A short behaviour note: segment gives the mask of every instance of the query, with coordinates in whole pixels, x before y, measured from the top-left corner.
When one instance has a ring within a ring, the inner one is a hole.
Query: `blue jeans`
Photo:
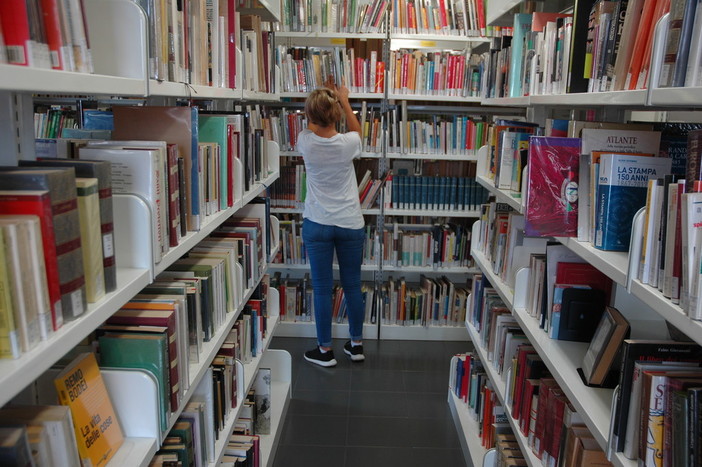
[[[331,322],[332,318],[333,260],[335,249],[339,265],[340,277],[346,301],[350,336],[353,341],[362,341],[363,322],[365,310],[361,290],[360,276],[365,235],[365,229],[350,229],[316,223],[308,219],[304,219],[302,233],[305,248],[310,263],[318,344],[323,347],[330,347],[332,342]]]

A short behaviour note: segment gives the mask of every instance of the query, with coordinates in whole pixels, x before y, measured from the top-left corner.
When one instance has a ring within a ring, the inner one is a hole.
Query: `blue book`
[[[400,190],[400,180],[401,176],[395,174],[392,179],[391,192],[391,207],[396,209],[399,205],[399,200],[398,202]]]
[[[513,70],[523,70],[524,44],[526,37],[531,31],[532,15],[525,13],[519,13],[514,15],[513,32],[513,38],[511,44],[511,53],[510,68]],[[522,86],[522,74],[518,72],[516,73],[510,73],[509,80],[509,97],[520,97],[523,95]]]
[[[600,161],[597,192],[597,213],[595,229],[595,247],[602,250],[615,251],[628,251],[633,217],[640,208],[645,206],[648,180],[661,178],[670,173],[672,159],[666,158],[612,154],[602,154]]]
[[[457,177],[450,177],[450,184],[449,205],[449,209],[452,210],[457,210],[456,193],[458,180]]]
[[[421,184],[420,204],[419,208],[424,210],[428,209],[427,201],[428,181],[428,177],[426,176],[422,176],[420,180]]]
[[[457,207],[456,205],[457,210],[465,210],[465,184],[467,178],[463,177],[458,178],[457,195]]]
[[[548,333],[550,338],[555,339],[559,339],[560,320],[561,314],[561,308],[564,289],[571,288],[590,289],[591,287],[586,285],[556,284],[553,291],[553,302]]]

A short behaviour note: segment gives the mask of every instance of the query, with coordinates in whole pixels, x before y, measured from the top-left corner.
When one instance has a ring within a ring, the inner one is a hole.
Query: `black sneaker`
[[[359,345],[353,346],[350,340],[344,344],[344,352],[349,356],[352,361],[357,362],[364,361],[365,357],[363,353],[363,346]]]
[[[334,357],[333,350],[330,350],[324,353],[322,353],[318,347],[313,348],[315,349],[305,352],[304,356],[305,360],[318,365],[325,367],[332,367],[337,365],[337,361]]]

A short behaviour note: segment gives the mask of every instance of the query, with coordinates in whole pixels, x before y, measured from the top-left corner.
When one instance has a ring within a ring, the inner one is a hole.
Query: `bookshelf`
[[[448,401],[449,407],[454,418],[454,422],[460,437],[460,441],[464,452],[464,457],[471,459],[473,467],[482,465],[484,455],[487,451],[482,445],[478,436],[479,430],[479,426],[477,420],[469,413],[465,404],[454,392],[450,387],[448,393]]]

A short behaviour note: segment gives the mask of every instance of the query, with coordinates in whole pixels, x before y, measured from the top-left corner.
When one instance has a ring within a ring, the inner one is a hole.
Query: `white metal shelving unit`
[[[457,396],[450,387],[448,390],[448,402],[459,436],[465,457],[471,459],[473,466],[482,466],[483,458],[487,450],[482,446],[480,438],[476,435],[481,431],[478,422],[469,412],[466,403]]]
[[[316,338],[316,330],[314,321],[304,322],[306,321],[280,321],[276,330],[276,335],[283,337],[293,337]],[[336,339],[349,339],[348,326],[346,322],[341,323],[332,322],[332,337]],[[363,338],[369,340],[378,340],[378,325],[370,323],[363,323]]]
[[[477,155],[475,154],[460,155],[450,154],[426,153],[415,153],[413,152],[409,153],[389,152],[385,155],[389,159],[399,159],[414,160],[418,159],[423,160],[436,160],[459,161],[477,161]]]
[[[0,91],[64,94],[97,95],[146,96],[147,92],[145,79],[129,78],[114,76],[42,69],[3,64],[0,67]]]
[[[523,213],[523,202],[521,193],[510,190],[502,190],[495,187],[493,180],[491,180],[484,175],[477,175],[476,179],[479,184],[488,190],[491,194],[495,195],[497,202],[501,202],[507,204],[519,213]]]

